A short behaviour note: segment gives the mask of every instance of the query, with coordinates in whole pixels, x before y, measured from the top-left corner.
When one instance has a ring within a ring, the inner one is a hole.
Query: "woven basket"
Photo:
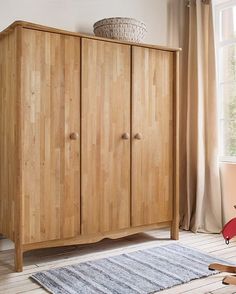
[[[142,41],[145,34],[147,32],[146,25],[142,22],[135,19],[129,18],[116,17],[112,18],[109,18],[103,19],[97,22],[93,25],[94,29],[94,34],[97,36],[107,38],[136,42],[138,43]]]

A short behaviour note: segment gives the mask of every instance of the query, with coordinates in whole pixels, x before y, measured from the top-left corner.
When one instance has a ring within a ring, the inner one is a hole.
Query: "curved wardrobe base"
[[[25,244],[21,246],[15,246],[15,271],[19,272],[23,271],[23,253],[29,251],[37,249],[49,248],[75,245],[84,244],[95,243],[107,238],[111,239],[115,239],[127,236],[134,234],[152,230],[162,228],[170,227],[171,231],[170,232],[170,239],[176,239],[173,233],[173,228],[174,222],[168,221],[169,222],[164,222],[156,224],[149,225],[130,228],[120,230],[111,232],[88,235],[85,236],[81,235],[75,238],[62,239],[58,240],[54,240],[39,242],[35,243]]]

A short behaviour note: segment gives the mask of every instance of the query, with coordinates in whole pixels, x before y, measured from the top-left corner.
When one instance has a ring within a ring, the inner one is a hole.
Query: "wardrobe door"
[[[150,49],[134,46],[132,50],[132,108],[132,226],[136,226],[159,223],[172,220],[173,184],[173,53],[154,49]]]
[[[88,39],[82,39],[82,127],[81,148],[82,156],[82,165],[81,169],[82,175],[82,196],[82,233],[86,234],[101,233],[130,227],[130,224],[130,113],[130,46]]]
[[[23,221],[24,243],[32,243],[57,239],[70,238],[80,234],[80,129],[80,38],[76,37],[27,29],[24,29],[22,34],[22,62],[21,66],[22,82],[21,88],[23,131],[22,129],[23,183]]]

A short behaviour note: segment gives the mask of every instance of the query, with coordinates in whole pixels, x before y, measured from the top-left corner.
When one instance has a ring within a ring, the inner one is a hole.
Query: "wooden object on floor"
[[[209,269],[212,270],[216,270],[222,272],[236,273],[236,267],[234,266],[225,265],[216,263],[213,263],[209,265]]]
[[[171,238],[178,239],[179,160],[178,133],[178,63],[179,49],[143,44],[137,44],[83,35],[18,21],[13,24],[0,34],[0,232],[15,243],[16,270],[21,272],[23,264],[23,252],[34,249],[95,242],[105,238],[115,238],[165,226],[171,228]]]
[[[236,273],[236,267],[234,266],[225,265],[216,263],[212,263],[214,264],[210,264],[209,267],[210,270],[216,270],[221,272]],[[236,285],[236,275],[234,276],[226,276],[222,281],[223,284],[226,285]]]
[[[225,285],[236,285],[236,276],[227,276],[223,279],[222,283]]]

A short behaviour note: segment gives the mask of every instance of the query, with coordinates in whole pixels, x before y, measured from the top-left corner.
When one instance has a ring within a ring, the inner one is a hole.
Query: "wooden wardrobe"
[[[105,238],[116,238],[161,227],[170,227],[172,239],[178,239],[178,167],[178,76],[179,50],[158,46],[131,43],[99,38],[55,29],[24,22],[18,20],[0,34],[0,233],[14,242],[16,257],[15,262],[17,271],[22,271],[23,253],[33,249],[95,242]]]

